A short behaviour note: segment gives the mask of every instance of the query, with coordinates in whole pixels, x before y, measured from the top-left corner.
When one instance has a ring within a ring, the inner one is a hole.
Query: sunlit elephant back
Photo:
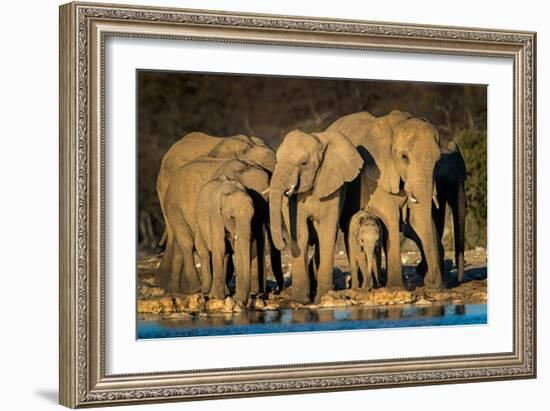
[[[265,144],[263,140],[257,137],[251,137],[243,135],[239,135],[227,137],[216,137],[200,132],[193,132],[186,135],[171,146],[162,159],[157,181],[157,192],[161,208],[163,208],[165,194],[171,177],[175,171],[184,165],[200,157],[208,156],[208,157],[228,159],[238,159],[255,164],[270,172],[273,171],[275,164],[275,152]]]
[[[376,117],[367,112],[359,112],[342,117],[328,127],[327,131],[340,131],[350,139],[369,167],[365,167],[358,182],[350,185],[341,222],[343,230],[347,232],[351,215],[368,205],[374,206],[385,214],[381,216],[388,231],[388,286],[399,286],[403,284],[399,242],[400,214],[399,202],[393,196],[406,196],[410,223],[422,243],[426,256],[428,271],[426,277],[426,284],[433,287],[441,287],[441,263],[439,255],[439,242],[432,216],[432,201],[434,194],[434,168],[440,157],[439,138],[438,130],[428,121],[415,117],[408,113],[395,110],[387,115],[380,117]],[[369,179],[376,181],[377,192],[375,196],[372,190],[362,190]],[[379,204],[368,204],[373,201]]]

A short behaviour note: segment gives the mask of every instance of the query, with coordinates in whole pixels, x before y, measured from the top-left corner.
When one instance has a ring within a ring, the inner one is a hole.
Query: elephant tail
[[[159,248],[160,247],[164,247],[164,246],[166,243],[167,238],[167,234],[166,230],[164,230],[161,238],[158,243]]]

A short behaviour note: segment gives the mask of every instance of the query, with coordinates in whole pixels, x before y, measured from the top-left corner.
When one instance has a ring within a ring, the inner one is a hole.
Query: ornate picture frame
[[[322,19],[313,18],[84,3],[68,3],[60,8],[60,403],[70,408],[136,403],[300,393],[528,378],[536,378],[536,33],[528,32]],[[458,56],[496,57],[513,61],[513,156],[513,228],[514,248],[513,287],[513,351],[468,355],[279,365],[148,373],[108,375],[105,369],[105,208],[110,206],[105,203],[105,41],[112,36],[150,39],[193,40],[212,42],[366,50]]]

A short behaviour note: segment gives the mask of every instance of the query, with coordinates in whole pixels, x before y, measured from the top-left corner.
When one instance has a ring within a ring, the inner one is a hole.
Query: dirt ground
[[[334,290],[324,296],[318,304],[307,304],[309,309],[335,307],[343,307],[352,305],[379,306],[408,304],[421,305],[486,303],[487,299],[487,254],[485,249],[479,247],[465,252],[465,277],[462,284],[456,284],[456,270],[453,264],[454,252],[445,253],[445,266],[448,288],[440,290],[434,290],[419,286],[413,291],[408,291],[403,288],[379,288],[368,291],[348,289],[349,279],[349,264],[344,251],[338,251],[335,256],[334,281]],[[206,300],[201,294],[185,295],[167,293],[156,284],[155,274],[162,254],[140,251],[138,255],[138,314],[142,316],[189,315],[212,313],[225,313],[241,311],[246,308],[238,306],[230,296],[223,300]],[[289,287],[279,293],[275,293],[275,284],[268,261],[266,263],[266,293],[251,300],[247,309],[264,310],[276,310],[280,308],[303,308],[303,304],[294,302],[289,299]],[[402,260],[405,277],[414,275],[416,265],[420,260],[420,253],[416,251],[402,252]],[[286,287],[291,286],[291,261],[289,255],[283,255],[283,269]]]

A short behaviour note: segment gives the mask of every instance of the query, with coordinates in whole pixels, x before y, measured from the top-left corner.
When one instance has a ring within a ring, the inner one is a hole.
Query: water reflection
[[[157,320],[138,319],[138,338],[143,339],[154,338],[202,336],[275,333],[286,332],[321,331],[339,330],[450,325],[487,324],[487,313],[486,304],[452,305],[368,307],[354,306],[341,308],[303,309],[283,309],[272,311],[250,311],[232,314],[203,314],[182,318],[169,318]]]

